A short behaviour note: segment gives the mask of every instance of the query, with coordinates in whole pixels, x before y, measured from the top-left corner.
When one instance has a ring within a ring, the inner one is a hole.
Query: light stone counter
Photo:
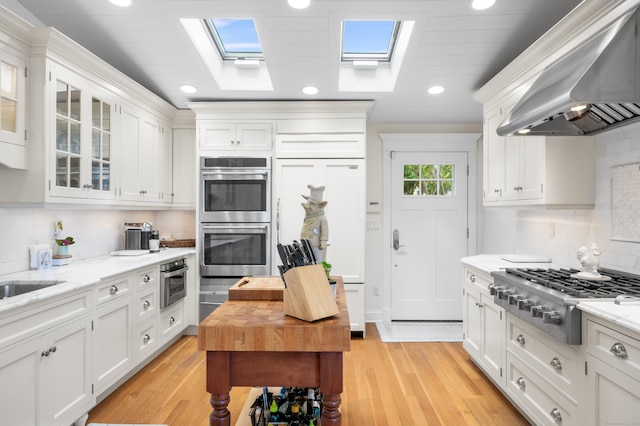
[[[503,270],[507,268],[560,268],[564,266],[552,263],[520,262],[513,262],[502,259],[502,257],[510,256],[511,255],[497,254],[482,254],[478,255],[461,258],[463,264],[488,273],[495,271]]]
[[[45,281],[58,280],[66,282],[32,292],[0,300],[0,313],[41,300],[49,298],[81,288],[94,285],[102,280],[124,273],[195,253],[195,248],[173,248],[163,249],[158,253],[151,253],[138,256],[104,256],[75,261],[63,266],[54,266],[48,269],[40,270],[31,270],[2,275],[0,275],[0,283],[15,280]]]
[[[608,321],[636,332],[640,334],[640,299],[625,299],[619,304],[615,304],[613,299],[583,300],[579,301],[577,307],[581,310]]]

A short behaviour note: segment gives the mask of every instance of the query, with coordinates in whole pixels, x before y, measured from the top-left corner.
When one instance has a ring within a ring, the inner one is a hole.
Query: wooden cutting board
[[[244,277],[230,287],[228,292],[229,300],[261,300],[282,301],[284,285],[281,277]]]

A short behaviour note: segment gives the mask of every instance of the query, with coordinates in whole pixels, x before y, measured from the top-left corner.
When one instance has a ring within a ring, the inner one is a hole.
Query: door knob
[[[400,245],[399,240],[399,231],[398,229],[394,229],[393,234],[393,249],[397,251],[399,248],[404,247],[404,245]]]

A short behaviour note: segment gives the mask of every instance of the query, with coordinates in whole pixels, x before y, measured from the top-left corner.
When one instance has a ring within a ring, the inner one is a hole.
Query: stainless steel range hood
[[[546,69],[516,105],[509,116],[497,129],[498,135],[524,134],[523,129],[528,129],[528,135],[582,135],[593,134],[640,119],[640,8],[631,11]],[[571,111],[580,106],[587,107],[581,111]]]

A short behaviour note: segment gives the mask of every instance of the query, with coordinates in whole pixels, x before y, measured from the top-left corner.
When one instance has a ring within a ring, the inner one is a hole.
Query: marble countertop
[[[105,279],[121,274],[195,253],[195,247],[187,248],[171,248],[163,249],[157,253],[152,253],[135,256],[104,256],[75,261],[63,266],[53,266],[49,269],[24,271],[4,275],[0,275],[0,283],[7,281],[18,280],[41,281],[59,280],[65,282],[36,291],[0,300],[0,314],[6,311],[81,288],[94,285]]]
[[[640,333],[640,299],[636,300],[625,300],[620,304],[615,304],[613,299],[580,299],[576,306],[581,310],[603,319]],[[490,254],[479,255],[466,257],[460,260],[463,264],[488,273],[510,267],[519,268],[532,268],[536,267],[545,268],[567,268],[567,265],[560,265],[552,263],[517,263],[506,261],[501,258],[506,255]],[[571,266],[575,269],[579,266]],[[621,269],[615,267],[611,269]]]

